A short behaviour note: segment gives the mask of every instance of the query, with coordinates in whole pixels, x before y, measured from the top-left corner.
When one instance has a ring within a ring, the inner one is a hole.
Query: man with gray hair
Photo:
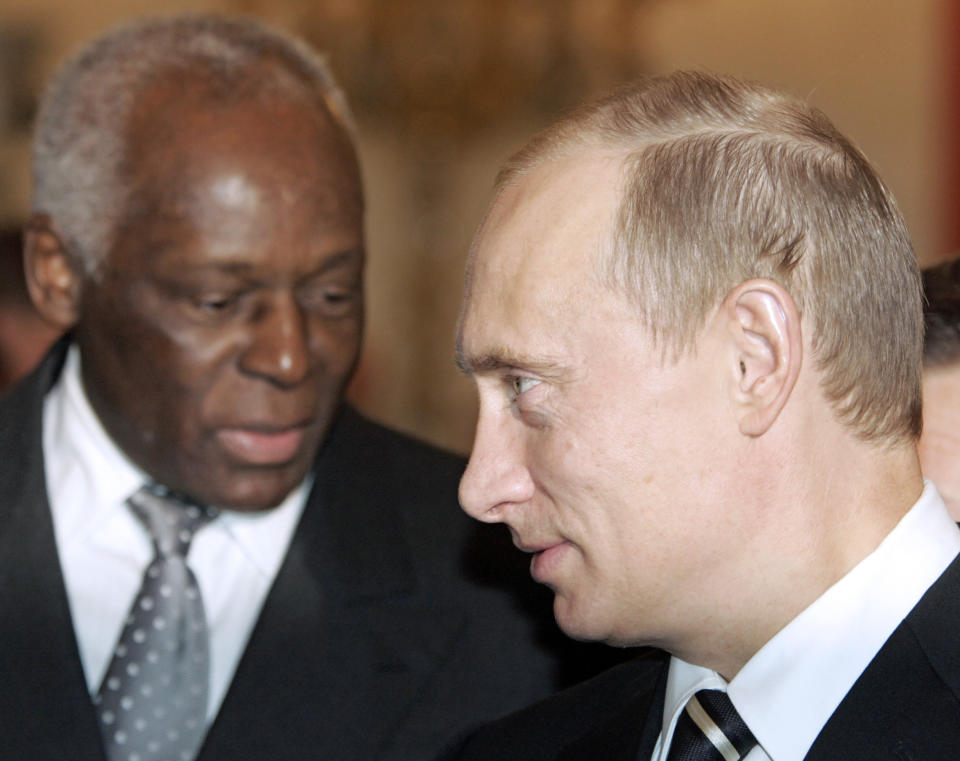
[[[922,297],[914,254],[895,201],[862,155],[819,112],[797,99],[730,78],[683,72],[637,82],[566,118],[530,142],[500,173],[496,196],[470,253],[458,340],[459,363],[474,378],[481,402],[476,440],[459,492],[464,510],[481,521],[508,525],[516,547],[531,555],[531,575],[553,591],[556,621],[573,637],[659,649],[474,734],[448,755],[459,760],[645,760],[954,759],[960,746],[960,560],[960,534],[933,485],[922,480],[915,447],[921,424]]]
[[[322,61],[306,46],[252,22],[206,15],[143,21],[97,39],[59,72],[42,102],[36,133],[34,212],[26,232],[25,267],[31,297],[46,320],[67,334],[33,375],[0,402],[0,682],[0,757],[7,759],[363,759],[424,759],[454,733],[545,694],[554,686],[554,661],[538,639],[538,627],[499,580],[469,575],[468,561],[501,562],[498,548],[455,508],[462,461],[365,420],[343,403],[343,392],[357,360],[363,321],[363,195],[347,107]]]

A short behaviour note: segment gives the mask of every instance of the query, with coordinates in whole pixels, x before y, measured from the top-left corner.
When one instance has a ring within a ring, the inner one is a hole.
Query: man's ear
[[[29,221],[24,233],[24,271],[29,294],[40,315],[48,322],[61,330],[68,330],[76,323],[79,313],[79,303],[81,287],[81,277],[68,255],[51,219],[46,214],[33,214]]]
[[[759,437],[768,430],[783,409],[794,387],[802,365],[803,351],[800,314],[793,299],[783,287],[771,280],[756,279],[743,282],[731,291],[724,300],[722,310],[732,337],[733,360],[735,364],[730,370],[735,374],[734,395],[741,434]]]

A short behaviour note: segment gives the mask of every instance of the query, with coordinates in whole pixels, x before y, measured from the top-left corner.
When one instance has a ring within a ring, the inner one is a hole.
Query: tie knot
[[[739,761],[758,743],[725,692],[717,689],[703,689],[689,699],[677,723],[668,760],[673,761]]]
[[[154,543],[157,554],[163,556],[186,556],[195,532],[215,517],[217,512],[211,508],[198,505],[173,494],[160,485],[151,484],[141,488],[127,500],[134,513],[147,529]]]

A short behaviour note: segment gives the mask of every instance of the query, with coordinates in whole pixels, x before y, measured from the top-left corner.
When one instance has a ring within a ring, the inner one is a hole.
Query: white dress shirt
[[[46,396],[43,413],[43,448],[47,486],[57,546],[88,690],[95,695],[111,658],[125,618],[141,584],[142,575],[154,556],[149,534],[124,502],[149,479],[111,441],[92,409],[81,386],[79,349],[71,347],[60,379]],[[187,558],[200,586],[210,633],[210,687],[207,717],[210,722],[219,709],[262,606],[287,551],[310,489],[309,478],[275,509],[253,513],[223,512],[195,535]]]
[[[946,509],[933,484],[928,481],[919,500],[877,548],[778,633],[751,658],[728,684],[717,672],[672,657],[669,667],[663,723],[652,760],[665,761],[676,722],[689,697],[702,688],[724,689],[759,743],[744,761],[800,761],[852,686],[892,633],[960,551],[960,531]]]

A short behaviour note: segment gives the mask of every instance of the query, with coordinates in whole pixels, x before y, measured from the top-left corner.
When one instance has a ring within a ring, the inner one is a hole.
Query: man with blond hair
[[[572,637],[659,650],[480,731],[449,753],[455,759],[669,760],[948,759],[960,748],[960,649],[953,643],[960,620],[960,534],[933,485],[922,481],[915,448],[921,425],[921,296],[915,257],[895,201],[861,153],[818,111],[797,99],[727,77],[679,72],[631,84],[545,130],[507,164],[470,255],[458,339],[459,362],[476,383],[480,404],[476,441],[459,493],[464,510],[482,522],[506,524],[518,549],[531,555],[531,576],[553,590],[556,621]]]

